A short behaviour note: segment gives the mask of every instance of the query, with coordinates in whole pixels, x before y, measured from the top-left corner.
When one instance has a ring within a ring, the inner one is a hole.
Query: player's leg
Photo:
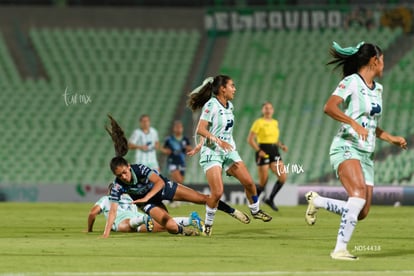
[[[147,204],[144,208],[145,212],[150,215],[152,219],[158,223],[170,233],[172,234],[193,235],[197,235],[198,232],[194,231],[190,231],[193,229],[186,228],[177,224],[172,217],[168,214],[166,210],[160,207],[156,206],[152,204]]]
[[[257,166],[258,170],[259,183],[256,187],[257,191],[257,196],[261,196],[260,195],[264,190],[268,180],[268,173],[269,165],[267,164],[262,164],[264,165],[259,165]]]
[[[152,231],[150,231],[151,233],[160,232],[164,232],[167,230],[157,222],[153,220],[152,219],[153,223],[153,227]],[[141,233],[145,233],[149,232],[145,226],[143,225],[139,225],[137,229],[137,232]]]
[[[197,212],[193,211],[194,212],[191,212],[189,216],[185,217],[173,217],[177,224],[184,226],[193,226],[199,230],[201,232],[203,231],[204,223],[204,222],[201,218]]]
[[[206,175],[207,181],[209,185],[210,191],[210,195],[206,199],[206,205],[205,228],[203,232],[206,236],[211,236],[212,231],[212,227],[221,196],[223,195],[224,190],[222,178],[222,168],[218,165],[214,165],[206,170]]]
[[[347,249],[347,245],[350,240],[357,223],[359,214],[364,207],[366,202],[367,191],[367,187],[360,161],[356,159],[349,159],[341,163],[338,168],[338,176],[349,197],[345,205],[342,213],[340,226],[338,230],[337,241],[334,251],[331,253],[331,257],[335,259],[342,259],[351,260],[358,259],[354,256],[350,255]]]
[[[171,180],[173,180],[175,182],[179,183],[183,183],[184,181],[184,177],[180,170],[178,169],[178,165],[177,167],[176,165],[177,169],[175,169],[170,172],[170,176]]]
[[[177,188],[173,197],[174,202],[175,201],[184,201],[191,202],[197,204],[204,204],[207,202],[208,196],[204,194],[202,194],[188,187],[181,184],[177,183]]]
[[[135,229],[131,228],[131,227],[129,223],[130,223],[130,219],[128,218],[123,220],[119,223],[117,228],[117,232],[134,232],[136,231],[136,227]]]
[[[269,196],[265,201],[265,203],[269,205],[273,210],[278,211],[278,209],[274,202],[277,194],[283,186],[286,181],[287,177],[287,173],[284,167],[284,164],[282,160],[278,159],[277,161],[273,162],[270,164],[270,168],[275,175],[276,175],[278,179],[277,180],[272,188],[272,190]]]
[[[227,174],[234,176],[244,187],[246,196],[249,202],[248,208],[249,206],[252,216],[256,219],[260,219],[266,222],[271,221],[272,217],[261,210],[260,207],[256,190],[256,187],[251,176],[246,167],[243,161],[235,162],[226,170]]]
[[[358,217],[358,220],[362,220],[367,217],[367,216],[369,212],[372,200],[373,190],[373,185],[366,185],[367,190],[366,191],[366,203],[364,207],[361,211]]]

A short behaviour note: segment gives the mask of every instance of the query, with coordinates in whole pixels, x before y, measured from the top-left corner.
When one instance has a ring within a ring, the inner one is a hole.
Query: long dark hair
[[[376,45],[369,43],[363,43],[355,54],[349,55],[342,54],[338,52],[332,47],[330,50],[330,54],[334,59],[326,64],[328,65],[335,64],[334,70],[340,67],[342,67],[343,78],[344,77],[351,75],[358,72],[360,68],[368,64],[370,59],[375,56],[378,58],[383,54],[382,50]]]
[[[197,91],[193,91],[189,94],[189,98],[187,102],[187,106],[193,111],[195,111],[203,107],[206,102],[210,99],[212,95],[217,95],[221,86],[225,86],[231,78],[226,75],[218,75],[211,79],[206,79],[201,86],[197,88]]]
[[[115,157],[111,159],[110,163],[110,167],[112,172],[115,173],[115,169],[119,166],[128,166],[128,161],[122,157],[127,154],[128,150],[128,141],[125,136],[124,132],[120,125],[117,122],[112,116],[108,114],[108,116],[110,120],[110,127],[106,126],[105,127],[106,131],[108,132],[112,139],[114,145],[115,153]]]

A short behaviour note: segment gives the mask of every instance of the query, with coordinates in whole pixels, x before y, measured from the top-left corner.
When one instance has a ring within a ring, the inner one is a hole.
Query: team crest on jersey
[[[346,152],[345,150],[344,157],[346,159],[350,159],[352,157],[352,153],[351,152],[347,150]]]
[[[208,114],[210,112],[209,109],[205,109],[205,111],[204,112]]]
[[[345,84],[341,83],[338,85],[339,88],[344,89],[346,88]]]

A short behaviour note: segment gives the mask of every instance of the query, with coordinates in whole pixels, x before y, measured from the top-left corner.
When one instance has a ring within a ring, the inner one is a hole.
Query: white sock
[[[363,208],[365,206],[366,200],[361,198],[355,197],[350,197],[346,203],[345,207],[343,208],[343,212],[341,217],[341,221],[338,233],[336,246],[334,250],[336,252],[340,250],[347,250],[347,245],[351,238],[353,232],[356,226],[358,220],[358,216],[360,212]]]
[[[207,204],[206,206],[206,210],[205,225],[211,225],[209,226],[213,225],[213,223],[217,209],[218,208],[210,208]]]
[[[255,202],[257,203],[249,204],[248,207],[249,207],[252,214],[255,214],[260,210],[259,201]]]
[[[313,199],[313,204],[318,208],[322,208],[333,213],[341,215],[345,206],[347,202],[346,201],[329,198],[320,196],[318,196]]]
[[[175,217],[173,218],[176,223],[183,226],[187,226],[191,225],[191,218],[189,217]]]
[[[144,217],[146,216],[138,216],[140,217],[136,216],[138,217],[134,217],[130,219],[129,223],[130,227],[134,229],[135,228],[136,228],[140,225],[144,223]]]

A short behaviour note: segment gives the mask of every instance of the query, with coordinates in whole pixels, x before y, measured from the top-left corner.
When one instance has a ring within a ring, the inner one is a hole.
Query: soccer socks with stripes
[[[320,208],[326,209],[326,210],[336,214],[341,215],[345,206],[347,202],[346,201],[329,198],[320,196],[318,196],[313,199],[313,203],[315,207]]]
[[[365,205],[366,200],[361,198],[355,197],[350,197],[346,203],[345,207],[343,208],[343,212],[341,217],[341,221],[338,233],[336,246],[334,251],[336,252],[342,250],[347,250],[347,245],[350,240],[357,223],[359,214]]]
[[[206,206],[206,210],[205,225],[207,225],[212,226],[213,224],[213,223],[217,209],[218,208],[210,208],[207,204]]]

